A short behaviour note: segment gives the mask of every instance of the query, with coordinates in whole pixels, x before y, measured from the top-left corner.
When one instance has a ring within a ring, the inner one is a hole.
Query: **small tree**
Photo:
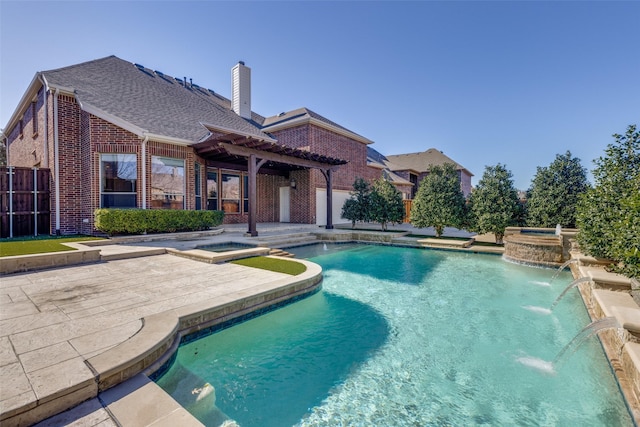
[[[580,230],[577,236],[578,243],[584,252],[593,256],[611,259],[620,263],[614,270],[632,277],[640,277],[640,156],[640,133],[636,131],[636,125],[630,125],[625,135],[614,134],[615,143],[607,146],[606,155],[594,161],[596,167],[593,172],[595,180],[595,187],[586,192],[581,198],[577,208],[577,224]]]
[[[421,228],[434,226],[437,238],[441,236],[446,226],[460,227],[465,221],[465,200],[461,189],[459,176],[453,164],[446,163],[440,167],[432,165],[429,169],[429,173],[422,181],[412,205],[410,214],[411,222],[415,227]]]
[[[404,218],[404,206],[401,192],[390,182],[382,178],[375,181],[370,196],[370,219],[381,224],[382,230],[387,231],[387,223],[401,223]]]
[[[496,244],[502,244],[506,227],[516,223],[516,216],[518,212],[518,196],[512,180],[512,173],[500,164],[494,166],[486,166],[483,176],[472,193],[470,198],[471,214],[471,230],[481,233],[494,233]]]
[[[366,222],[370,221],[370,199],[371,187],[368,182],[361,178],[356,178],[353,187],[354,191],[351,194],[351,198],[347,200],[343,206],[341,216],[342,218],[351,220],[353,229],[358,221]]]
[[[530,226],[549,227],[555,227],[557,223],[567,227],[575,227],[575,211],[579,196],[589,188],[586,169],[581,165],[579,158],[571,156],[570,150],[563,155],[557,155],[549,167],[538,167],[536,174],[533,179],[527,202],[527,222]]]

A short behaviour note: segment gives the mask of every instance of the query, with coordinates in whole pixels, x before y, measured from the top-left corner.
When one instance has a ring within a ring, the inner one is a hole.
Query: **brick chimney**
[[[251,119],[251,69],[245,66],[244,61],[239,61],[232,69],[232,110],[240,116],[247,119]]]

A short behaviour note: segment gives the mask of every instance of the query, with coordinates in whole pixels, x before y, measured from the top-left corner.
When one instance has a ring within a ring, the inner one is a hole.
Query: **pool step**
[[[284,247],[297,246],[313,243],[318,241],[316,236],[311,233],[295,233],[291,234],[284,234],[261,237],[256,240],[258,240],[257,247],[267,247],[279,249]]]
[[[285,251],[281,249],[271,249],[271,252],[270,250],[269,255],[274,256],[284,257],[288,257],[290,258],[295,257],[295,255],[291,253]]]

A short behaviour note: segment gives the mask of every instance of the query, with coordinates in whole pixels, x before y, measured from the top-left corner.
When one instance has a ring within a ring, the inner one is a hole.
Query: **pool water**
[[[199,246],[198,249],[205,250],[213,252],[225,252],[241,250],[252,248],[256,248],[256,246],[252,245],[245,244],[233,242],[228,242],[226,243],[221,243],[202,246]]]
[[[570,291],[549,315],[527,311],[526,306],[549,307],[572,278],[565,272],[547,286],[555,271],[511,264],[496,256],[368,245],[317,245],[289,250],[324,267],[323,290],[300,301],[180,347],[172,367],[156,382],[208,426],[218,426],[233,419],[239,426],[466,426],[470,425],[633,426],[632,421],[602,349],[595,338],[586,342],[551,374],[520,363],[522,359],[551,360],[590,321],[577,291]]]

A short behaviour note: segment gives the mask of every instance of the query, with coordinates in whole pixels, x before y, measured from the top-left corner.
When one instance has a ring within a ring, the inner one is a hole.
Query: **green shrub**
[[[206,230],[221,224],[224,216],[223,211],[184,210],[136,209],[97,209],[94,214],[95,220],[95,228],[110,235],[119,234],[135,234]]]
[[[594,161],[597,167],[593,170],[596,185],[582,195],[578,204],[576,217],[579,230],[577,240],[582,251],[592,256],[609,259],[616,262],[612,270],[631,277],[640,277],[640,134],[634,125],[630,125],[625,135],[614,134],[615,143],[608,145],[603,156]]]

